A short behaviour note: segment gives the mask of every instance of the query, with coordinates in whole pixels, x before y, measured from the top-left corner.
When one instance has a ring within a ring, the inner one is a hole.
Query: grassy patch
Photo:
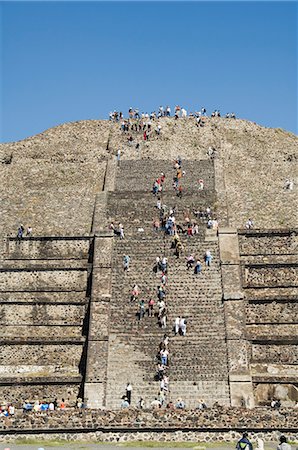
[[[17,438],[15,441],[15,445],[32,445],[42,447],[46,447],[44,446],[50,447],[54,447],[66,445],[70,445],[68,444],[70,443],[64,440],[40,440],[32,438],[27,439],[25,438]]]
[[[81,441],[69,441],[61,439],[49,440],[43,440],[31,438],[28,439],[24,438],[17,438],[14,444],[17,445],[32,445],[45,448],[46,447],[55,447],[68,446],[72,446],[77,449],[87,449],[86,445],[91,444],[104,445],[111,444],[109,443],[103,442],[99,442],[95,440]]]

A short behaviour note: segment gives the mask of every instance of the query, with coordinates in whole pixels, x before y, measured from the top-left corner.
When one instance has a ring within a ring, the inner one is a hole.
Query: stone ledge
[[[223,294],[223,299],[224,301],[233,300],[241,300],[245,297],[244,296],[242,292],[228,292]]]
[[[40,433],[45,431],[50,432],[70,430],[77,432],[81,430],[102,430],[106,432],[110,430],[118,431],[140,430],[144,431],[149,430],[159,432],[166,432],[182,430],[188,431],[203,430],[251,430],[293,430],[297,431],[298,411],[292,408],[282,408],[278,410],[263,407],[250,410],[238,407],[222,407],[218,406],[201,411],[197,410],[169,410],[165,409],[157,410],[138,410],[134,408],[114,411],[106,410],[73,410],[57,411],[53,413],[32,413],[24,414],[17,410],[15,417],[2,420],[0,433],[16,433],[29,432]]]

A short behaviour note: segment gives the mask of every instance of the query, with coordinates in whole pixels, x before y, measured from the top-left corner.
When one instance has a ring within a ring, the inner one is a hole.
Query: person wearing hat
[[[288,444],[287,439],[283,434],[281,437],[280,435],[280,441],[278,447],[277,445],[277,450],[291,450],[291,446],[292,445]]]
[[[236,450],[253,450],[253,448],[252,444],[249,440],[248,437],[248,433],[246,432],[244,432],[242,438],[238,441],[236,446]]]

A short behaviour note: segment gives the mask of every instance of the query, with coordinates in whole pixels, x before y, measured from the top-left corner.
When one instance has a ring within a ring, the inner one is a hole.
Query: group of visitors
[[[128,118],[131,119],[141,120],[148,119],[152,120],[159,119],[162,117],[171,117],[171,108],[168,104],[167,106],[160,105],[158,109],[149,113],[147,112],[142,112],[140,113],[138,108],[134,108],[130,107],[128,111]],[[190,117],[201,118],[207,117],[207,111],[205,107],[200,107],[202,108],[196,111],[192,111],[188,113],[187,110],[179,105],[174,106],[174,113],[173,115],[175,119],[182,118]],[[114,110],[109,113],[109,120],[117,122],[124,120],[124,114],[120,111]],[[214,109],[210,115],[211,118],[217,117],[221,117],[220,109]],[[236,116],[234,112],[227,112],[224,117],[230,119],[236,119]]]
[[[114,234],[115,235],[120,237],[120,239],[124,239],[124,228],[121,222],[118,223],[118,226],[116,226],[115,227],[114,222],[111,222],[109,226],[109,228]]]
[[[14,416],[15,412],[15,408],[13,404],[11,403],[6,403],[8,404],[0,405],[0,417],[5,417]]]
[[[186,336],[187,324],[187,320],[183,317],[178,316],[175,318],[174,325],[174,330],[175,336],[177,335]]]
[[[60,403],[57,398],[53,399],[55,400],[41,400],[43,401],[36,400],[33,402],[31,402],[27,400],[23,403],[23,411],[24,413],[33,412],[42,412],[60,410],[65,410],[66,408],[66,404],[64,399],[63,397]],[[82,399],[78,398],[77,401],[76,405],[78,408],[82,408],[83,404]]]
[[[65,399],[63,397],[60,402],[56,397],[54,400],[47,400],[49,399],[31,401],[25,400],[22,405],[22,409],[23,413],[27,413],[34,412],[32,413],[46,412],[50,412],[58,410],[61,411],[68,409],[66,405]],[[16,409],[13,403],[9,403],[0,405],[0,417],[10,417],[15,415]],[[82,398],[77,398],[76,403],[76,408],[79,409],[85,408],[85,404],[83,402]]]
[[[23,224],[20,224],[17,230],[17,236],[18,240],[21,240],[24,236],[28,237],[32,237],[32,228],[31,226],[27,226],[26,230],[26,234],[25,232],[25,228]]]

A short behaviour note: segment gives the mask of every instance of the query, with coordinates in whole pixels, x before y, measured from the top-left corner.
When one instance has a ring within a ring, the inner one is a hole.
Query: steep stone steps
[[[150,170],[145,170],[146,162],[142,160],[127,161],[129,160],[121,161],[118,171],[119,175],[116,180],[116,191],[121,191],[130,190],[134,191],[147,190],[151,190],[153,182],[160,176],[161,172],[165,173],[166,177],[164,184],[166,190],[172,190],[172,178],[176,173],[172,161],[152,160],[146,164],[150,165]],[[185,176],[180,180],[186,188],[198,189],[198,180],[202,178],[209,189],[214,189],[214,171],[213,162],[208,160],[200,161],[188,161],[182,161],[182,170],[186,172]]]

